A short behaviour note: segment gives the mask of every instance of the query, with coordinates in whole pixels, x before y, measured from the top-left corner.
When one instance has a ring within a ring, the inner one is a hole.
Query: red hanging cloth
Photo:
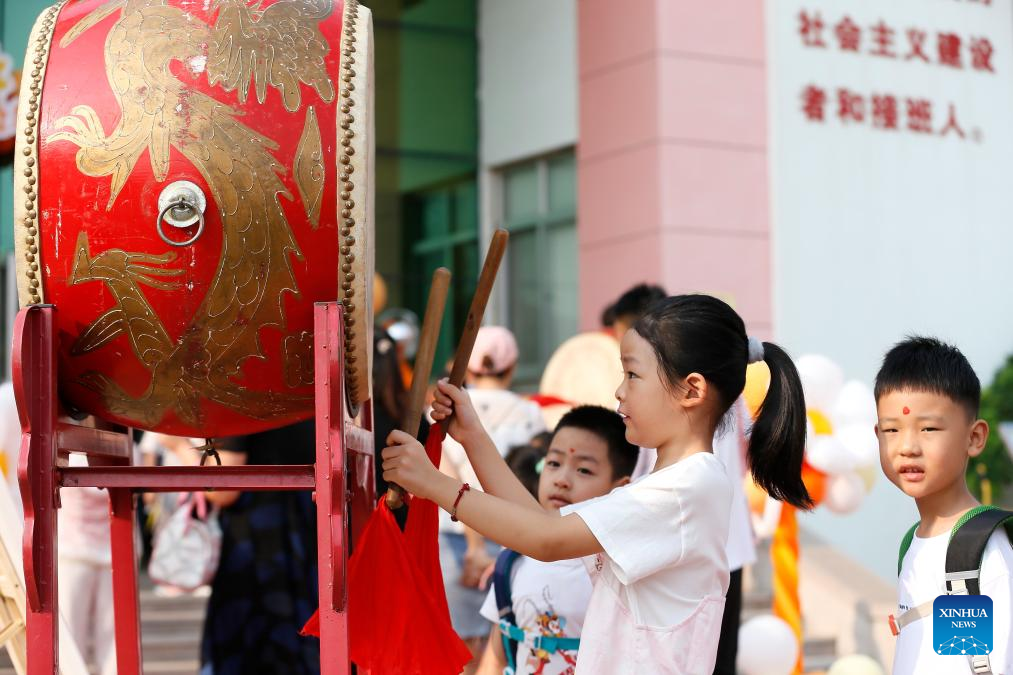
[[[433,589],[441,610],[440,616],[445,618],[449,626],[450,617],[440,562],[438,530],[439,524],[439,508],[437,504],[427,499],[412,499],[404,534],[409,552],[414,552],[414,559],[423,578],[427,580]],[[441,424],[433,424],[428,434],[425,446],[428,457],[435,467],[439,467],[442,454],[442,444],[447,434]]]
[[[348,590],[349,634],[351,658],[362,674],[385,675],[396,673],[407,675],[458,675],[471,657],[470,651],[452,629],[439,560],[438,537],[438,506],[432,501],[411,497],[405,533],[400,531],[385,499],[381,498],[349,561]],[[427,438],[426,451],[434,466],[439,464],[444,433],[439,425],[433,425]],[[315,613],[303,628],[303,633],[319,636],[319,616]]]

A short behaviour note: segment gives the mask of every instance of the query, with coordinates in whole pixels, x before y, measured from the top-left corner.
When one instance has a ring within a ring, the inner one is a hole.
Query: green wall
[[[477,3],[473,0],[364,0],[373,12],[374,38],[377,172],[376,177],[376,268],[387,280],[390,293],[388,307],[407,307],[419,313],[423,312],[433,269],[443,264],[451,269],[454,279],[436,359],[437,370],[450,355],[469,306],[478,266],[478,206],[476,177],[478,164],[477,37]]]
[[[21,68],[30,30],[39,14],[53,2],[34,0],[0,0],[0,37],[4,50],[13,57],[15,68]],[[7,254],[13,250],[13,179],[12,156],[0,159],[0,251]]]

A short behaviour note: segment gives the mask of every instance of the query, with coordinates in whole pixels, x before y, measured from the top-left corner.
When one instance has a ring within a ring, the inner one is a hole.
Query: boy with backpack
[[[592,583],[581,559],[545,563],[505,549],[497,559],[491,588],[480,614],[494,624],[477,675],[566,675],[574,672],[581,628],[592,590]],[[566,413],[555,427],[539,478],[537,500],[546,510],[557,510],[567,505],[605,495],[615,488],[628,483],[640,450],[625,439],[625,424],[618,413],[599,406],[579,406]]]
[[[911,337],[893,347],[886,355],[876,379],[877,427],[882,467],[886,476],[916,503],[921,519],[904,537],[899,557],[898,613],[890,617],[891,628],[898,639],[893,667],[894,675],[973,674],[1013,675],[1013,655],[1009,643],[1013,635],[1010,612],[1013,605],[1013,513],[980,505],[967,488],[965,477],[968,460],[981,454],[988,436],[988,424],[979,418],[980,382],[960,350],[932,338]],[[990,644],[974,639],[971,630],[950,635],[934,635],[934,601],[940,595],[983,595],[991,598],[993,633]]]

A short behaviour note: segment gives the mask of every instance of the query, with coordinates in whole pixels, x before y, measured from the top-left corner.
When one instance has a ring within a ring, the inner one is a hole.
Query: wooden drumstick
[[[460,387],[463,383],[467,368],[484,314],[498,271],[508,243],[509,235],[505,229],[497,229],[493,234],[462,333],[457,348],[449,381],[455,386]]]
[[[468,362],[470,358],[484,314],[509,238],[508,231],[499,229],[493,234],[460,339],[455,354],[454,361],[449,382],[459,387],[463,384]],[[403,489],[397,486],[387,492],[387,504],[392,510],[400,507],[403,502]],[[414,395],[419,371],[418,367],[424,336],[420,341],[412,390]],[[428,306],[421,335],[425,336],[429,313]],[[416,421],[415,436],[421,417],[421,399],[419,399],[419,416]],[[431,350],[435,349],[436,336],[434,335]],[[424,381],[428,384],[429,370],[424,377]],[[443,424],[449,424],[449,417]],[[431,369],[432,354],[429,358]]]
[[[408,404],[400,429],[414,437],[418,435],[424,404],[426,390],[429,382],[450,283],[451,273],[447,268],[441,267],[434,272],[417,349]],[[393,510],[401,507],[404,502],[404,490],[401,486],[391,483],[386,494],[387,506]]]

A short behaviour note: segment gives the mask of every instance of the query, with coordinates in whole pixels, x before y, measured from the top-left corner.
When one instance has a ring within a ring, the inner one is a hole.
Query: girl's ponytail
[[[806,406],[800,377],[788,354],[775,344],[762,342],[748,337],[741,317],[724,301],[705,295],[679,295],[655,303],[632,328],[652,346],[667,384],[674,387],[680,378],[694,372],[700,373],[719,393],[718,415],[723,415],[743,392],[747,363],[764,360],[771,371],[770,386],[753,428],[749,445],[749,458],[754,480],[771,496],[800,508],[812,508],[812,503],[801,477],[806,438]]]
[[[808,509],[814,506],[801,477],[801,473],[806,441],[806,408],[802,384],[796,368],[788,354],[774,343],[763,342],[763,358],[770,371],[770,385],[753,426],[748,448],[748,453],[753,480],[772,497],[800,508]]]

